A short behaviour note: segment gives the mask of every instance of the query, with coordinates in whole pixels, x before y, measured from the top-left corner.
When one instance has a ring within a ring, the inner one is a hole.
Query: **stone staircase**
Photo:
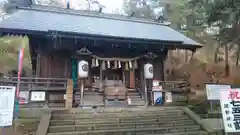
[[[131,100],[132,104],[130,105],[137,106],[144,106],[145,104],[144,98],[139,94],[139,92],[134,89],[128,89],[128,96]]]
[[[90,90],[85,90],[84,93],[83,102],[83,106],[85,107],[100,106],[104,106],[103,95],[103,93],[97,92]],[[80,103],[80,90],[76,92],[75,91],[74,97],[75,103]]]
[[[94,109],[77,111],[53,111],[48,129],[47,135],[207,135],[208,133],[202,130],[201,126],[197,124],[186,115],[183,110],[178,108],[168,107],[163,107],[161,108],[143,108],[123,110],[117,110],[111,111]]]

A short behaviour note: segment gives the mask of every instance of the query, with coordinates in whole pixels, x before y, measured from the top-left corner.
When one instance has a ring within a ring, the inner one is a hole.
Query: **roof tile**
[[[46,32],[50,30],[59,31],[64,31],[85,34],[89,34],[107,36],[127,38],[147,39],[151,40],[172,41],[180,41],[184,44],[195,45],[199,46],[200,44],[178,32],[168,26],[156,24],[139,22],[133,22],[124,20],[110,19],[98,17],[69,14],[58,13],[41,11],[33,10],[26,10],[21,9],[15,13],[10,16],[9,18],[5,19],[0,22],[0,28],[15,29],[29,30]]]

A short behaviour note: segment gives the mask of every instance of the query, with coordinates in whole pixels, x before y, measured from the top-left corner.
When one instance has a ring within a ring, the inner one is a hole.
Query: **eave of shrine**
[[[2,20],[0,23],[0,31],[4,34],[20,34],[32,36],[38,36],[49,39],[57,40],[61,39],[70,42],[74,42],[78,40],[94,44],[94,43],[101,44],[105,42],[119,45],[126,44],[136,45],[134,46],[141,47],[138,45],[148,46],[152,46],[149,48],[165,48],[172,49],[176,48],[185,49],[189,49],[194,50],[202,45],[167,26],[152,21],[141,21],[141,20],[117,16],[108,16],[104,14],[99,14],[79,11],[68,9],[53,8],[38,6],[31,6],[29,7],[23,7],[19,8],[17,12],[14,13],[7,18]]]

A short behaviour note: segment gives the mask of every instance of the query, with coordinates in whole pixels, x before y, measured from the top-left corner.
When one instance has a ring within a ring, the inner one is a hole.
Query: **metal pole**
[[[84,89],[83,80],[81,80],[81,85],[80,92],[81,90],[80,99],[80,104],[82,108],[83,106],[83,95]]]

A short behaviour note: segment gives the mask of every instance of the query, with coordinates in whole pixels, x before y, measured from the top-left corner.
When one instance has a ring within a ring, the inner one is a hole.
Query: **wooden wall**
[[[39,77],[50,78],[70,78],[71,76],[71,59],[66,57],[61,57],[54,55],[53,56],[49,55],[44,55],[38,54],[37,71],[36,75]]]

